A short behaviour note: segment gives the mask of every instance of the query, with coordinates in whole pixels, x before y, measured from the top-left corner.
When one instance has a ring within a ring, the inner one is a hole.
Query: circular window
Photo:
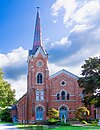
[[[41,61],[38,61],[37,64],[37,66],[41,67],[43,65]]]
[[[61,86],[65,86],[66,84],[66,82],[65,81],[61,81],[60,85],[61,83]]]
[[[38,62],[38,66],[42,66],[42,63],[40,62]]]

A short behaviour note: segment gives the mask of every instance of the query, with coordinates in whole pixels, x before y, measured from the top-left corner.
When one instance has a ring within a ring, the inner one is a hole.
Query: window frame
[[[38,73],[36,77],[36,80],[37,84],[42,84],[43,82],[43,74],[42,73]]]
[[[44,101],[44,90],[36,90],[36,94],[35,92],[36,97],[36,101]],[[37,92],[38,92],[38,93],[37,94]]]
[[[66,100],[66,92],[64,90],[61,92],[61,100],[64,100],[62,101]],[[64,91],[64,95],[62,95],[62,94]],[[63,97],[64,97],[64,98],[63,99]]]

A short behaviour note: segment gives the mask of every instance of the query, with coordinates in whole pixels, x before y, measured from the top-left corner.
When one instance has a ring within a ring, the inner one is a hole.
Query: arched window
[[[60,100],[60,94],[58,92],[57,96],[57,100]]]
[[[64,100],[65,100],[65,91],[62,91],[61,94],[61,99]]]
[[[36,108],[36,111],[43,111],[43,108],[40,106]]]
[[[43,77],[42,79],[42,74],[40,73],[38,73],[37,78],[37,83],[40,84],[42,83]]]
[[[62,110],[66,110],[68,109],[64,106],[63,106],[59,109]]]

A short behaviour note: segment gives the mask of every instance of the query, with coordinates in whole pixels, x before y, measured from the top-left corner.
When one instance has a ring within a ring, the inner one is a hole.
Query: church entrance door
[[[60,118],[61,122],[66,122],[66,121],[68,118],[68,111],[66,107],[64,106],[63,105],[60,109],[59,114],[60,114]]]
[[[36,120],[43,120],[43,108],[39,106],[39,107],[36,108]]]

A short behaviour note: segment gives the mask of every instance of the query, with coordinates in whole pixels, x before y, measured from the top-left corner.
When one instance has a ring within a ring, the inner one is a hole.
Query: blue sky
[[[52,74],[59,70],[63,69],[63,68],[79,76],[81,72],[81,66],[88,57],[100,56],[100,1],[98,0],[0,0],[0,66],[3,70],[5,74],[5,78],[12,86],[12,88],[16,89],[16,95],[17,99],[21,97],[26,91],[26,87],[27,83],[26,79],[27,71],[27,62],[28,50],[32,48],[35,24],[37,7],[38,5],[40,8],[40,13],[42,32],[43,40],[43,44],[45,48],[49,54],[49,64],[50,74]]]

